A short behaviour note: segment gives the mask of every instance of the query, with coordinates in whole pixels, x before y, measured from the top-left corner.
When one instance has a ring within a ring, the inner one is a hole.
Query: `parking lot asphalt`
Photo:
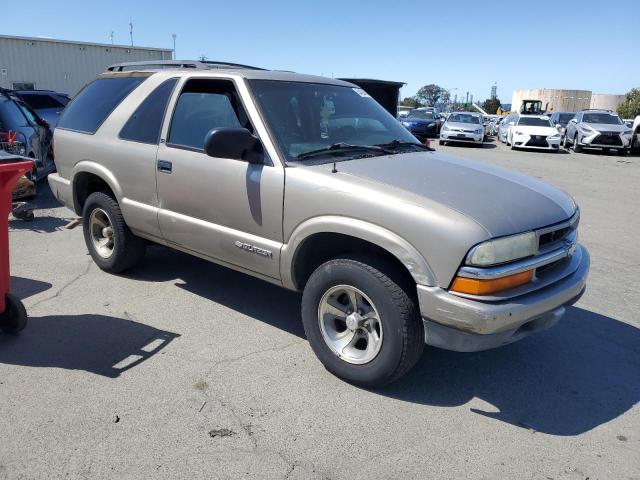
[[[23,298],[30,315],[29,327],[19,336],[0,335],[0,478],[140,478],[377,479],[381,478],[592,479],[640,479],[640,250],[640,157],[579,153],[518,152],[491,141],[482,148],[435,145],[437,150],[510,168],[549,182],[573,194],[582,209],[580,237],[593,259],[587,292],[556,327],[507,347],[466,355],[427,348],[420,362],[406,378],[380,391],[366,391],[344,383],[325,371],[310,349],[300,323],[300,295],[160,246],[149,248],[145,261],[131,273],[117,277],[98,270],[87,253],[80,228],[65,229],[73,213],[57,205],[46,188],[41,188],[34,222],[10,220],[13,291]]]

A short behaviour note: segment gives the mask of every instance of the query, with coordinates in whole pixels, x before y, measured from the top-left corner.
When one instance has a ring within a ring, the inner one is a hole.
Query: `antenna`
[[[132,48],[133,46],[133,26],[132,19],[130,16],[129,28],[130,26],[130,41]]]
[[[173,53],[172,51],[173,56],[173,60],[175,60],[177,58],[176,55],[176,39],[177,35],[174,33],[172,34],[173,44]]]

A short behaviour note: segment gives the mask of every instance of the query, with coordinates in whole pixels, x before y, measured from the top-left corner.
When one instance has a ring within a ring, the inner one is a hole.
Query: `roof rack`
[[[112,72],[120,72],[144,69],[203,69],[207,70],[216,69],[238,69],[265,70],[263,68],[229,62],[202,60],[203,61],[184,60],[159,60],[157,61],[148,61],[126,62],[115,64],[107,67],[107,71]]]
[[[613,111],[609,109],[601,109],[593,108],[589,108],[587,109],[583,109],[580,111],[602,111],[606,112],[613,113]]]

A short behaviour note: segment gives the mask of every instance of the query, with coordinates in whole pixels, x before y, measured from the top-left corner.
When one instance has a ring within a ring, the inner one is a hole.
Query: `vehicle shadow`
[[[548,331],[508,346],[484,352],[464,354],[428,348],[418,364],[405,378],[378,393],[412,403],[444,407],[464,405],[475,397],[493,406],[488,410],[470,408],[475,413],[521,427],[553,435],[568,436],[581,434],[617,417],[633,407],[640,399],[640,329],[606,316],[572,306],[558,325]]]
[[[87,314],[85,315],[58,315],[39,317],[29,317],[29,322],[25,330],[18,335],[0,334],[0,363],[33,367],[52,367],[73,370],[81,370],[111,378],[115,378],[158,353],[179,335],[175,333],[157,329],[132,320],[102,315]]]
[[[562,321],[553,328],[517,343],[490,351],[466,354],[446,351],[428,347],[416,367],[403,379],[374,393],[407,402],[442,407],[461,406],[476,397],[495,407],[487,411],[476,408],[475,413],[525,428],[560,436],[577,435],[612,420],[633,407],[640,399],[640,329],[615,319],[572,306]],[[175,279],[178,287],[302,338],[306,338],[300,319],[300,295],[251,277],[185,254],[162,247],[149,248],[145,263],[129,275],[141,281],[165,281]]]
[[[161,246],[149,247],[143,263],[136,269],[127,273],[126,277],[149,282],[176,280],[176,286],[194,294],[220,304],[301,338],[306,338],[300,318],[300,294],[280,287],[242,273],[223,267],[193,256]]]

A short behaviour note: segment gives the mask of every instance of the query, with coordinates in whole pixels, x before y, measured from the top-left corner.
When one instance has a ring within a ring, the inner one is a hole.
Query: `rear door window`
[[[174,77],[164,82],[155,89],[140,105],[129,119],[120,132],[121,139],[151,144],[157,144],[159,140],[162,123],[168,102],[177,81]]]
[[[94,134],[103,122],[120,103],[126,97],[148,77],[145,76],[129,76],[125,77],[110,77],[98,78],[88,85],[68,104],[56,127],[90,134]]]

